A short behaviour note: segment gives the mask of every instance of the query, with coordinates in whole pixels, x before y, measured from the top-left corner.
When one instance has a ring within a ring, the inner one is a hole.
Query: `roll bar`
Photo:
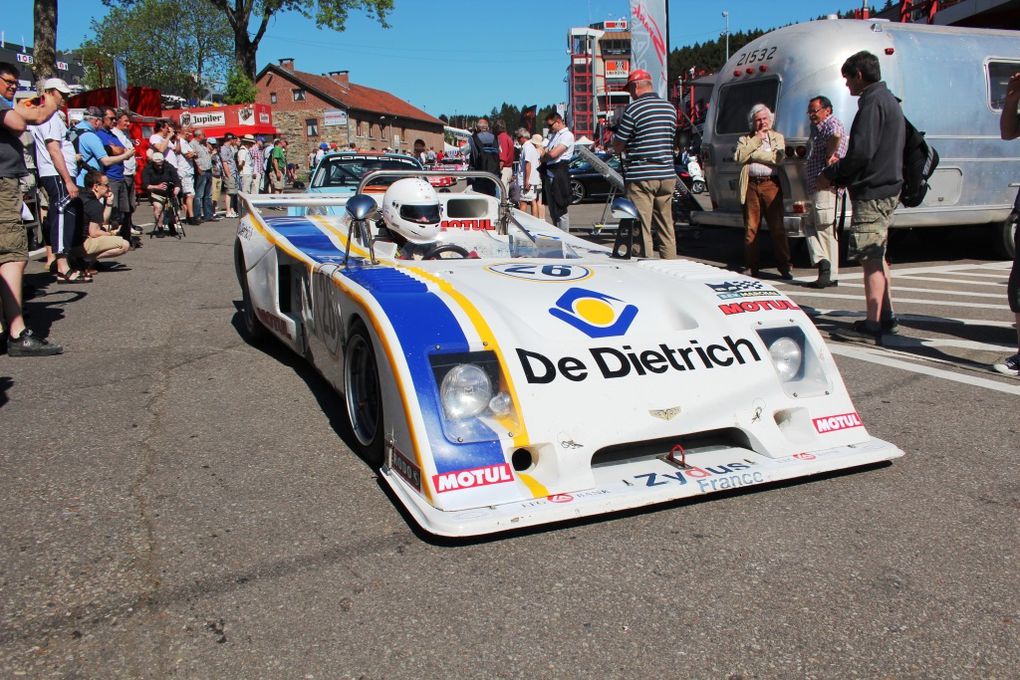
[[[497,199],[499,203],[499,216],[497,222],[497,233],[505,236],[508,232],[508,228],[512,207],[507,196],[500,178],[492,173],[483,171],[473,170],[451,172],[447,171],[423,171],[409,172],[405,170],[376,170],[367,173],[362,179],[358,187],[357,194],[364,193],[367,186],[371,185],[371,181],[380,177],[428,177],[432,176],[441,177],[448,177],[452,175],[468,178],[486,178],[493,182],[497,191]]]

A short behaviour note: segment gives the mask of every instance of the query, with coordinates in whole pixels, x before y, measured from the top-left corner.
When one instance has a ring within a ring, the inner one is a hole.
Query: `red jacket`
[[[500,132],[497,139],[500,150],[499,157],[501,169],[513,166],[515,153],[513,142],[509,134],[505,132]]]

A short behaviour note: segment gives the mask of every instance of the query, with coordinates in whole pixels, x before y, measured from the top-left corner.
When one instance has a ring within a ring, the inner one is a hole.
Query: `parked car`
[[[363,177],[369,172],[377,170],[420,170],[424,169],[420,162],[412,156],[400,153],[357,152],[343,151],[326,155],[313,171],[308,190],[313,193],[336,193],[352,195]],[[454,183],[454,178],[433,176],[428,178],[431,184],[438,189],[447,188]],[[378,190],[383,191],[393,180],[389,178],[380,181]]]
[[[575,204],[592,200],[606,199],[612,191],[611,185],[588,161],[582,158],[575,157],[571,162],[569,167],[571,194],[571,203]],[[606,152],[597,152],[597,156],[604,161],[615,171],[622,174],[622,167],[620,158]]]

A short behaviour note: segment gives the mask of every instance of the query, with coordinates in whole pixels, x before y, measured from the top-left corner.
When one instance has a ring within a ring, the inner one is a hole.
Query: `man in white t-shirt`
[[[122,195],[117,197],[118,201],[117,207],[121,213],[121,229],[119,235],[130,242],[135,233],[141,234],[141,230],[132,226],[132,216],[137,204],[135,185],[135,175],[137,167],[137,158],[133,156],[123,161],[124,173]],[[129,134],[131,127],[130,115],[127,110],[119,109],[116,112],[117,119],[112,132],[125,148],[133,148],[135,145]]]
[[[58,278],[62,282],[85,282],[85,277],[72,272],[67,257],[75,242],[75,234],[81,210],[78,187],[75,182],[77,167],[76,152],[68,134],[68,129],[60,112],[39,125],[28,126],[35,144],[36,163],[41,185],[46,192],[49,202],[49,208],[46,220]],[[51,79],[44,82],[45,92],[57,93],[62,96],[71,94],[64,80]]]
[[[159,152],[163,154],[165,162],[175,167],[177,162],[176,153],[173,147],[173,142],[174,130],[171,121],[167,120],[162,120],[158,125],[157,130],[149,139],[148,157],[151,160],[152,153]]]
[[[569,220],[568,209],[571,199],[569,172],[569,164],[573,157],[575,141],[574,135],[567,127],[561,115],[557,113],[549,113],[544,121],[551,131],[544,156],[546,171],[542,178],[544,203],[548,206],[550,220],[561,230],[569,232]]]
[[[194,159],[196,155],[195,150],[191,147],[190,142],[194,135],[193,128],[184,126],[180,131],[174,144],[176,155],[176,168],[181,181],[181,194],[184,198],[183,202],[186,222],[192,225],[200,224],[194,217],[194,197],[195,193],[194,180]]]
[[[521,148],[517,174],[517,182],[521,189],[521,210],[539,218],[539,192],[541,188],[541,181],[538,167],[540,160],[538,151],[532,142],[528,130],[522,127],[516,131],[517,140]]]
[[[253,135],[247,134],[242,137],[240,141],[241,143],[237,151],[236,162],[240,179],[239,182],[239,192],[244,193],[254,193],[253,184],[254,169],[252,156],[250,150],[256,141]]]

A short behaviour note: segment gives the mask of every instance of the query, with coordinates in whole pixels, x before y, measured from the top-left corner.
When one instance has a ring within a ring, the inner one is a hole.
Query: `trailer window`
[[[775,78],[769,78],[730,85],[723,88],[720,94],[715,127],[715,134],[746,134],[749,130],[748,115],[752,107],[758,103],[765,103],[773,112],[775,111],[779,85],[779,80]]]
[[[992,61],[987,64],[989,84],[990,107],[994,110],[1001,110],[1005,99],[1006,91],[1009,79],[1012,75],[1020,70],[1020,63],[1014,62],[1000,62]]]

